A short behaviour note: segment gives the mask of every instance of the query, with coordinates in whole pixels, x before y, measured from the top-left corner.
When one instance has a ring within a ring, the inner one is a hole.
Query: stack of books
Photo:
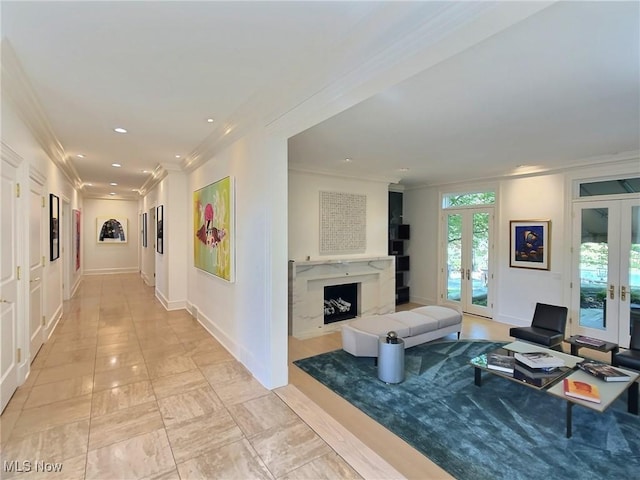
[[[487,356],[487,368],[498,371],[510,374],[514,373],[515,358],[512,356],[495,353],[488,353]]]
[[[591,360],[585,360],[578,364],[577,363],[578,368],[598,378],[607,382],[621,382],[628,381],[631,379],[629,375],[615,368],[608,364]]]
[[[567,396],[595,403],[601,403],[600,395],[598,387],[594,383],[573,380],[569,378],[563,379],[564,385],[564,394]]]

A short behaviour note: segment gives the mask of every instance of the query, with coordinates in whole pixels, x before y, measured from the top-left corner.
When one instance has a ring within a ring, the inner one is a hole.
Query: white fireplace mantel
[[[391,313],[395,310],[395,257],[391,256],[303,261],[289,261],[289,333],[298,338],[306,338],[338,330],[343,322],[337,322],[324,325],[324,287],[352,283],[358,284],[358,308],[359,316],[378,314]]]

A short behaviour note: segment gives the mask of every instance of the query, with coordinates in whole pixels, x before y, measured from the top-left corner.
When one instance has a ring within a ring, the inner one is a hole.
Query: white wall
[[[314,260],[341,258],[352,258],[372,256],[386,256],[388,252],[388,183],[338,177],[325,175],[306,173],[290,170],[288,194],[289,259],[299,261],[306,260],[307,256]],[[341,192],[366,195],[366,251],[360,254],[344,255],[320,255],[320,233],[319,229],[320,221],[319,191]]]
[[[37,139],[25,123],[22,116],[18,113],[3,89],[2,114],[2,143],[20,157],[22,161],[19,171],[22,199],[18,203],[21,231],[19,237],[26,241],[29,237],[28,233],[30,216],[29,199],[29,182],[31,177],[42,179],[42,196],[44,200],[44,206],[41,210],[42,239],[41,248],[41,256],[45,259],[42,274],[43,302],[42,311],[45,318],[44,337],[48,338],[62,315],[63,307],[63,284],[64,262],[73,262],[72,251],[60,249],[60,257],[54,261],[50,261],[49,234],[49,194],[56,194],[60,199],[61,215],[63,201],[68,202],[71,209],[83,209],[82,199],[68,179],[48,156],[41,146],[44,141]],[[30,368],[29,362],[32,354],[29,350],[29,304],[28,300],[29,270],[29,258],[28,245],[20,245],[18,264],[22,266],[23,278],[22,298],[24,302],[18,318],[23,321],[18,327],[18,346],[24,351],[19,369],[19,381],[23,382]],[[79,280],[79,274],[74,271],[70,280],[76,284]],[[66,235],[71,235],[71,231],[60,230],[60,240]]]
[[[187,194],[192,198],[193,192],[227,176],[232,176],[235,181],[235,283],[230,283],[193,267],[193,244],[194,240],[193,205],[190,201],[188,229],[185,235],[188,240],[188,301],[191,312],[197,309],[198,318],[233,355],[247,367],[258,381],[269,389],[287,384],[287,144],[285,138],[260,130],[244,137],[194,171],[188,178]]]
[[[139,232],[138,202],[133,200],[99,199],[85,199],[82,224],[83,230],[83,270],[85,274],[101,274],[139,272],[138,247],[140,241]],[[127,228],[127,243],[118,244],[114,243],[105,244],[97,242],[97,218],[104,216],[126,218],[128,223]]]
[[[565,194],[566,183],[564,174],[555,174],[513,179],[505,179],[498,183],[495,230],[494,273],[494,319],[501,322],[522,325],[529,325],[536,302],[541,302],[562,305],[566,304],[566,290],[570,280],[567,276],[571,240],[567,237],[565,224],[568,220],[565,210],[566,199]],[[411,224],[411,239],[408,243],[408,252],[411,257],[410,289],[412,301],[431,304],[439,303],[438,292],[439,271],[438,266],[438,253],[442,246],[438,238],[440,226],[439,208],[441,193],[475,191],[477,186],[468,184],[407,190],[404,195],[404,222]],[[550,258],[550,271],[521,269],[509,267],[510,220],[551,219]]]

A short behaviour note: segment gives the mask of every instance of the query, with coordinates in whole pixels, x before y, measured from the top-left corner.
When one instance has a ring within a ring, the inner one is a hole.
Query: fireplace
[[[324,325],[357,317],[358,313],[358,283],[347,284],[333,285],[324,287]]]

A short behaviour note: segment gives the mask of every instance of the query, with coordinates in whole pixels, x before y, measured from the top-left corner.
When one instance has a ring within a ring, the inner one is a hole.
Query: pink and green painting
[[[194,192],[194,263],[195,267],[230,282],[233,282],[233,234],[233,182],[231,177],[226,177]]]

